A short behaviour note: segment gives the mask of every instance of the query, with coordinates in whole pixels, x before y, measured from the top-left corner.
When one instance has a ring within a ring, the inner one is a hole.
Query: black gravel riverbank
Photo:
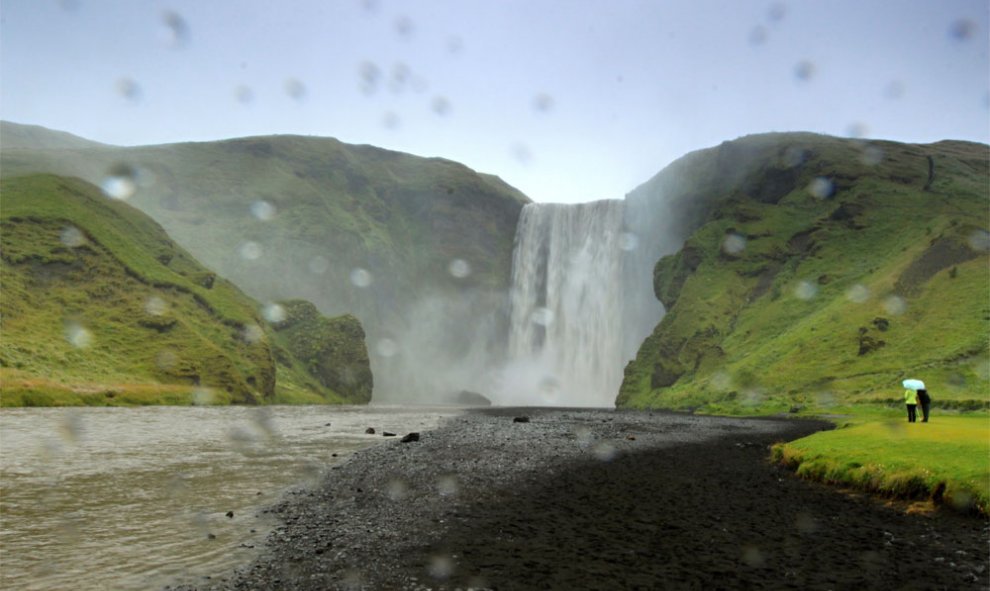
[[[907,515],[867,498],[842,494],[831,488],[799,480],[766,462],[770,443],[802,437],[827,426],[815,421],[720,418],[661,413],[554,409],[492,409],[453,418],[437,431],[421,433],[418,441],[401,442],[398,438],[354,454],[345,464],[332,468],[318,488],[294,493],[272,510],[283,523],[271,533],[263,556],[237,573],[204,581],[200,589],[788,589],[988,589],[988,522],[951,514]]]

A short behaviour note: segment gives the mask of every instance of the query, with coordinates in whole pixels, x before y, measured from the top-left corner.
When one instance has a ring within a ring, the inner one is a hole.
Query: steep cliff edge
[[[808,134],[769,134],[747,137],[684,157],[628,197],[649,204],[666,215],[656,223],[683,237],[683,248],[656,263],[654,289],[668,312],[628,365],[617,401],[618,406],[688,408],[714,411],[739,409],[776,411],[846,402],[898,399],[902,377],[924,378],[945,404],[982,405],[986,403],[990,366],[986,336],[990,327],[988,251],[988,146],[949,141],[926,145],[855,141]]]

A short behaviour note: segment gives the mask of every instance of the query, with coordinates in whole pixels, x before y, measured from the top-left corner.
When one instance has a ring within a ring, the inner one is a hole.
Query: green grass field
[[[896,499],[927,500],[966,512],[971,511],[987,514],[990,506],[990,415],[979,413],[945,416],[934,412],[929,423],[907,423],[904,417],[865,409],[864,413],[840,422],[837,429],[818,433],[796,441],[774,445],[772,460],[795,470],[799,476],[822,482],[844,486]]]

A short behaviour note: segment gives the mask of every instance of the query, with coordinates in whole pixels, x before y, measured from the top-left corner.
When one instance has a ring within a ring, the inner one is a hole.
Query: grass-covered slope
[[[617,402],[620,406],[690,408],[712,411],[771,411],[820,408],[831,404],[899,400],[903,377],[925,379],[938,405],[984,406],[990,398],[988,342],[990,323],[990,271],[988,265],[988,147],[959,141],[922,145],[854,141],[807,134],[772,134],[744,138],[690,155],[666,169],[639,192],[638,198],[662,200],[672,209],[686,238],[682,250],[657,262],[654,289],[668,312],[628,367]]]
[[[2,256],[0,263],[0,365],[3,405],[176,403],[259,403],[276,401],[294,385],[314,398],[338,401],[341,393],[320,385],[312,375],[294,368],[295,359],[284,354],[259,311],[259,306],[230,283],[209,271],[173,242],[157,223],[127,204],[107,198],[97,188],[81,180],[44,175],[4,179],[0,185]]]

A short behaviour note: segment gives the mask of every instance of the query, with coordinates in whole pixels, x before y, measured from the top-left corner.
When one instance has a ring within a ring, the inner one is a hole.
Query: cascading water
[[[629,231],[636,221],[625,219],[624,201],[606,200],[573,205],[553,204],[528,204],[523,208],[517,228],[510,297],[509,361],[498,388],[498,404],[540,404],[570,406],[613,406],[621,382],[625,363],[634,356],[637,348],[662,316],[662,307],[652,294],[651,277],[656,254],[641,245],[636,233]]]

